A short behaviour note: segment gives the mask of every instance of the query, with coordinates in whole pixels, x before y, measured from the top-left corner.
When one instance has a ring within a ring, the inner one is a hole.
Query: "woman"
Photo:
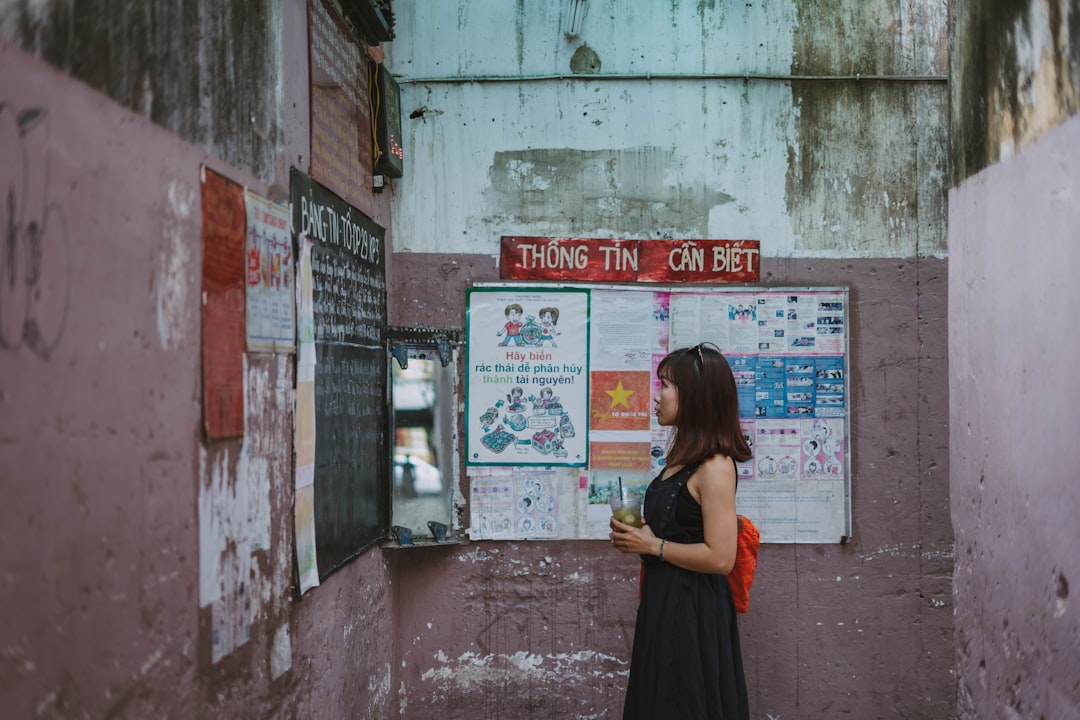
[[[648,486],[643,505],[644,526],[638,529],[611,518],[611,542],[620,552],[641,554],[645,564],[623,720],[748,720],[749,712],[734,604],[726,576],[734,565],[737,545],[736,474],[735,461],[747,461],[752,455],[738,421],[738,400],[734,376],[725,358],[715,346],[703,344],[671,352],[656,369],[661,387],[654,400],[658,424],[675,428],[667,449],[665,469]]]

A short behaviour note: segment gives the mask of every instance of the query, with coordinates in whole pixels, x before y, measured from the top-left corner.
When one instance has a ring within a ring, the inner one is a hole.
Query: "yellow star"
[[[603,391],[612,397],[612,401],[609,409],[613,409],[621,404],[629,409],[628,399],[636,391],[624,389],[620,379],[615,390]]]

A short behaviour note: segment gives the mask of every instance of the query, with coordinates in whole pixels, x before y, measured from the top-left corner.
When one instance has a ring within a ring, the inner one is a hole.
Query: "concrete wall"
[[[267,428],[270,547],[252,552],[250,639],[214,663],[212,653],[217,604],[201,604],[204,574],[235,558],[236,547],[208,557],[199,535],[206,513],[243,497],[238,442],[201,442],[198,167],[202,162],[272,198],[287,198],[287,168],[309,159],[305,3],[259,3],[235,17],[212,3],[77,6],[59,1],[0,4],[0,114],[5,154],[27,153],[28,187],[14,164],[5,165],[5,185],[35,189],[19,228],[42,227],[39,272],[8,274],[0,308],[3,508],[0,687],[10,713],[17,717],[619,718],[635,603],[636,565],[599,542],[497,543],[367,553],[296,602],[290,594],[289,363],[253,357],[247,375],[252,424]],[[399,2],[390,66],[403,82],[406,170],[371,206],[400,250],[388,267],[391,323],[463,326],[465,289],[474,280],[497,280],[498,236],[505,234],[744,237],[763,241],[763,283],[852,286],[853,541],[845,546],[766,546],[743,636],[754,716],[944,719],[953,713],[951,614],[952,537],[948,521],[946,333],[944,5],[911,2],[669,3],[664,6],[591,1],[576,37],[565,37],[568,3]],[[584,71],[626,77],[563,80]]]
[[[1072,1],[1008,3],[985,0],[954,6],[952,131],[955,181],[949,200],[950,300],[949,306],[951,511],[956,538],[955,596],[956,616],[955,638],[960,718],[1080,718],[1080,615],[1071,596],[1080,573],[1077,555],[1080,451],[1074,437],[1080,422],[1080,383],[1073,367],[1080,343],[1068,319],[1080,300],[1074,269],[1080,259],[1077,241],[1080,213],[1075,199],[1080,180],[1080,2]]]
[[[954,713],[951,581],[953,550],[948,508],[946,181],[948,174],[945,5],[924,3],[655,3],[589,2],[576,37],[565,35],[571,3],[423,2],[397,0],[397,39],[386,48],[388,65],[401,82],[406,158],[404,178],[392,182],[397,267],[391,288],[392,322],[463,326],[465,289],[471,282],[498,280],[497,254],[501,235],[748,238],[762,240],[762,283],[852,286],[853,541],[845,546],[771,545],[764,549],[750,613],[741,623],[754,718],[948,718]],[[401,553],[392,559],[401,615],[397,627],[401,671],[394,681],[409,704],[404,717],[620,717],[636,601],[636,563],[614,556],[602,541],[492,543]]]
[[[400,251],[493,253],[499,235],[761,238],[772,257],[897,257],[944,254],[947,101],[944,6],[921,3],[765,3],[732,7],[724,3],[625,4],[589,1],[578,38],[565,37],[567,2],[517,5],[497,2],[395,3],[399,38],[388,47],[388,65],[402,83],[402,110],[410,151],[404,179],[395,183],[394,225]],[[575,59],[584,52],[600,64],[581,68]],[[597,67],[597,78],[574,77]]]
[[[242,18],[223,8],[169,2],[79,5],[68,3],[0,3],[0,182],[4,239],[0,262],[0,467],[3,581],[0,585],[0,690],[6,716],[24,718],[381,718],[390,716],[394,610],[390,569],[379,551],[367,553],[297,600],[293,582],[292,445],[293,362],[289,356],[249,355],[246,379],[249,475],[243,473],[240,441],[203,442],[200,295],[202,267],[199,175],[201,163],[269,198],[288,199],[288,165],[309,158],[306,8],[302,0],[244,5]],[[389,225],[388,199],[373,198],[374,220]],[[246,534],[267,536],[262,548],[243,544]],[[239,626],[233,641],[221,651],[230,620]]]
[[[283,140],[287,109],[282,97],[283,22],[293,2],[258,0],[237,4],[200,0],[128,3],[103,0],[75,3],[57,0],[30,3],[0,0],[0,38],[33,54],[143,116],[236,167],[244,168],[266,184],[273,184]]]
[[[952,535],[948,517],[947,394],[945,365],[947,262],[937,259],[812,260],[768,258],[763,263],[762,280],[798,284],[843,284],[852,286],[853,504],[854,540],[846,545],[764,545],[749,612],[740,622],[753,718],[952,718],[955,694],[952,673]],[[637,564],[598,541],[483,542],[464,547],[398,551],[391,556],[398,616],[396,631],[401,670],[394,680],[411,718],[465,717],[502,718],[588,717],[615,720],[621,713],[637,597]],[[432,277],[463,283],[498,279],[494,260],[486,256],[419,254],[398,259],[397,290],[412,309],[400,318],[404,323],[458,318],[464,310],[464,292],[445,293]]]

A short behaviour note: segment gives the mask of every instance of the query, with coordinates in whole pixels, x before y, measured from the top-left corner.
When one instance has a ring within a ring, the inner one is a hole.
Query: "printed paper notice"
[[[470,291],[468,314],[466,429],[466,448],[468,464],[516,465],[527,464],[582,466],[587,462],[588,446],[589,377],[587,371],[589,294],[585,291],[504,288]]]

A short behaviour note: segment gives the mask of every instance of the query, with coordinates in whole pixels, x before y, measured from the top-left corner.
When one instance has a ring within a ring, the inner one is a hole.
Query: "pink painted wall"
[[[951,511],[956,538],[954,587],[958,718],[969,720],[989,717],[1080,719],[1080,614],[1075,597],[1080,568],[1076,548],[1080,539],[1080,446],[1074,437],[1080,426],[1080,381],[1075,370],[1080,344],[1073,317],[1080,300],[1076,269],[1080,263],[1080,204],[1080,36],[1076,31],[1080,8],[1075,0],[976,0],[951,5],[951,131],[953,186],[949,193],[950,302],[949,306]]]
[[[936,720],[952,717],[955,705],[952,638],[952,535],[948,510],[948,397],[946,357],[947,261],[922,258],[863,260],[762,260],[762,282],[777,285],[848,285],[852,288],[853,540],[845,545],[764,545],[749,614],[740,622],[753,718],[897,718]],[[389,552],[395,589],[397,653],[402,663],[393,683],[408,700],[407,718],[474,717],[481,718],[620,717],[636,603],[637,564],[612,552],[603,540],[552,542],[481,542],[466,546]],[[491,257],[401,254],[390,291],[395,323],[462,324],[466,288],[471,282],[499,279]]]
[[[237,441],[206,446],[201,441],[199,292],[201,281],[199,166],[204,162],[260,193],[284,196],[287,186],[270,188],[221,163],[37,60],[0,43],[0,189],[19,211],[13,219],[5,199],[2,227],[41,228],[37,256],[24,255],[26,234],[0,262],[0,472],[3,581],[0,585],[0,690],[7,717],[387,718],[393,650],[390,576],[379,552],[368,553],[298,601],[292,597],[291,450],[291,396],[271,389],[292,386],[291,360],[280,366],[273,356],[252,357],[248,379],[255,415],[279,430],[259,440],[272,449],[270,547],[252,553],[250,640],[215,664],[211,656],[212,607],[200,605],[200,497],[206,494],[207,466],[222,465],[231,479],[225,499],[240,486],[235,470]]]
[[[1080,304],[1080,287],[1074,270],[1080,265],[1080,208],[1075,200],[1080,183],[1080,118],[1074,116],[1016,157],[998,163],[961,183],[950,193],[951,300],[949,312],[950,329],[952,516],[956,531],[956,646],[961,718],[1004,717],[1080,718],[1080,615],[1074,599],[1080,571],[1078,518],[1080,514],[1080,445],[1074,436],[1080,427],[1080,378],[1076,370],[1080,339],[1071,316]]]

